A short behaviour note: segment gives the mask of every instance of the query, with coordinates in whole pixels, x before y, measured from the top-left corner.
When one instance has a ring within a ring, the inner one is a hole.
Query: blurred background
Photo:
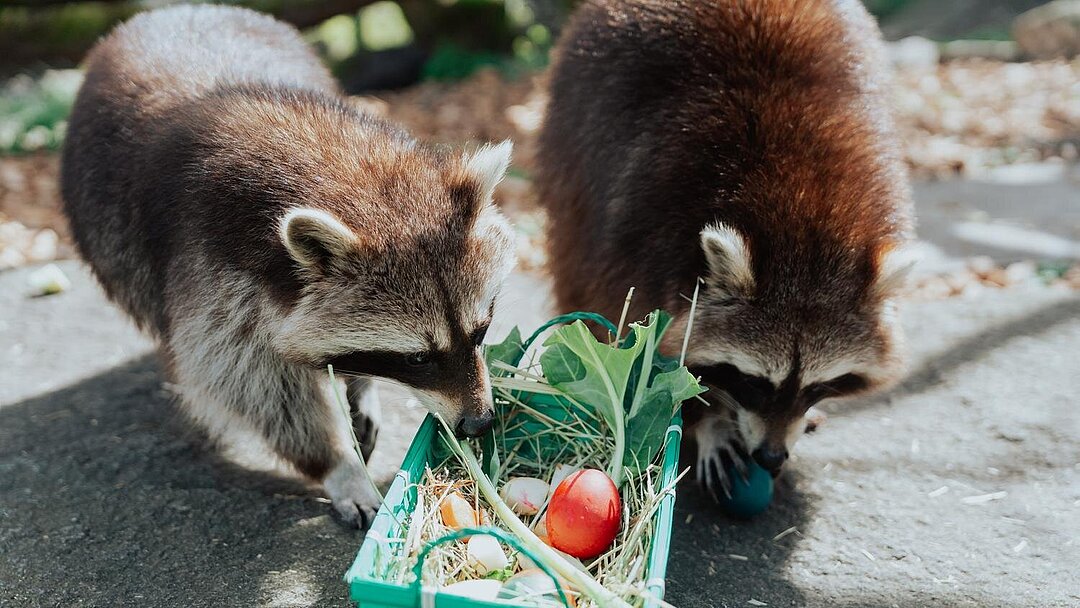
[[[867,0],[888,39],[897,74],[894,99],[907,161],[916,180],[937,181],[961,178],[1044,182],[1065,176],[1080,143],[1080,2],[1069,0],[1045,3],[1034,0]],[[449,143],[513,138],[517,144],[514,177],[504,187],[506,203],[522,212],[529,208],[530,142],[539,124],[544,100],[542,78],[551,47],[574,0],[237,0],[230,3],[266,11],[301,28],[351,95],[370,109],[402,123],[423,139]],[[58,208],[56,150],[62,145],[68,111],[81,80],[78,61],[101,35],[134,13],[171,3],[167,0],[0,0],[0,269],[72,256]],[[1057,225],[1052,239],[1023,256],[1023,248],[997,262],[1027,262],[1008,273],[993,272],[985,258],[975,262],[978,272],[944,282],[928,279],[927,294],[957,294],[973,281],[992,286],[1036,275],[1047,281],[1068,280],[1075,285],[1080,279],[1068,271],[1076,249],[1077,224]],[[530,241],[523,250],[526,265],[541,264],[543,250]],[[525,236],[538,235],[539,215],[521,222]],[[1025,234],[998,230],[986,238],[1024,240]]]
[[[914,187],[921,258],[900,313],[912,354],[910,375],[890,392],[843,405],[826,404],[828,424],[799,444],[769,511],[751,522],[725,519],[691,482],[680,486],[667,598],[682,608],[729,606],[1080,606],[1075,567],[1080,560],[1080,357],[1080,0],[865,0],[884,30],[896,75],[891,97]],[[315,490],[227,469],[181,422],[150,345],[104,297],[75,255],[59,210],[58,163],[68,112],[81,80],[79,61],[98,37],[136,12],[171,3],[165,0],[0,0],[0,606],[344,606],[342,576],[361,538],[333,523]],[[520,264],[504,292],[491,336],[500,338],[512,323],[532,328],[548,316],[542,214],[532,194],[532,145],[544,110],[544,66],[574,0],[249,0],[229,2],[266,11],[301,28],[358,104],[402,124],[423,140],[454,145],[514,139],[514,164],[496,197],[517,228]],[[393,392],[371,468],[381,482],[390,480],[423,413]]]

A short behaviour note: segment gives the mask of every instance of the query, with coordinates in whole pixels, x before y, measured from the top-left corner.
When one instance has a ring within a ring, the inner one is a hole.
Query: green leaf
[[[544,342],[547,348],[540,358],[546,381],[576,401],[594,409],[614,436],[616,445],[612,463],[608,471],[616,485],[621,485],[623,467],[637,473],[651,462],[664,443],[666,430],[677,405],[705,390],[689,372],[674,359],[662,356],[658,350],[662,336],[671,323],[671,317],[662,311],[654,311],[644,323],[632,323],[627,337],[616,347],[599,342],[581,320],[557,330]]]
[[[549,383],[579,402],[586,403],[594,407],[616,435],[621,432],[622,407],[629,379],[640,347],[621,349],[598,342],[582,321],[577,321],[554,332],[544,343],[547,348],[540,358],[545,377]]]
[[[513,366],[517,365],[524,353],[523,339],[519,328],[514,327],[501,343],[485,345],[484,350],[485,361],[491,374],[495,376],[507,376],[510,372],[492,368],[492,364],[496,361]]]
[[[654,376],[650,386],[650,391],[662,391],[666,392],[670,400],[671,411],[669,416],[674,414],[674,407],[686,400],[707,391],[685,367],[681,367],[672,371],[659,373]]]
[[[670,395],[662,391],[654,393],[646,404],[641,408],[641,412],[627,423],[627,449],[624,455],[623,466],[633,474],[639,474],[650,464],[662,447],[665,440],[666,431],[671,422],[673,408],[669,405],[671,401]]]
[[[490,579],[497,580],[501,582],[504,582],[513,576],[513,566],[508,566],[501,569],[493,570],[484,575],[483,579]]]
[[[582,380],[586,377],[588,372],[580,357],[570,348],[562,344],[553,344],[541,357],[541,363],[545,372],[545,379],[554,386]]]

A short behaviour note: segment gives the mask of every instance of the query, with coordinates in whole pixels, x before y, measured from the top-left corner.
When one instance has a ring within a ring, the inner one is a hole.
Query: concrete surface
[[[1080,557],[1080,417],[1076,403],[1080,388],[1080,298],[1075,292],[1030,286],[937,301],[909,302],[902,311],[913,353],[912,373],[898,388],[882,396],[834,408],[821,431],[802,440],[769,512],[749,523],[723,518],[690,482],[681,486],[668,581],[668,600],[683,608],[728,606],[1063,606],[1080,604],[1076,567]],[[79,263],[61,264],[75,283],[71,291],[43,299],[24,295],[25,269],[0,273],[0,606],[344,606],[346,591],[341,579],[363,537],[336,524],[317,492],[293,482],[242,470],[223,461],[178,415],[147,342],[107,303]],[[920,213],[933,264],[948,266],[959,256],[982,251],[1006,260],[1037,255],[1003,236],[1025,229],[1029,247],[1077,245],[1080,192],[1065,179],[1030,190],[1010,190],[999,184],[937,184],[919,188]],[[396,393],[386,398],[388,417],[373,461],[374,474],[383,481],[390,479],[423,412],[406,407],[406,398]],[[493,335],[501,335],[512,321],[531,325],[544,315],[544,281],[517,275],[511,282]],[[988,230],[957,229],[972,221]]]

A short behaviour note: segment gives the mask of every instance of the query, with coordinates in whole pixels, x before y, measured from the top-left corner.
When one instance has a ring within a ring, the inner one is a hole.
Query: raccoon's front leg
[[[697,480],[717,501],[725,497],[730,498],[732,481],[729,475],[732,470],[745,477],[747,473],[747,451],[743,445],[734,421],[720,415],[710,414],[703,417],[694,427],[694,436],[698,447],[697,466]]]
[[[267,447],[302,474],[323,484],[335,508],[347,522],[363,526],[371,522],[381,502],[362,460],[353,448],[349,428],[349,416],[338,406],[325,373],[286,363],[261,345],[229,339],[229,332],[197,332],[198,325],[176,332],[169,348],[176,380],[183,393],[185,405],[197,421],[201,422],[215,439],[227,438],[238,432],[261,439]]]
[[[256,422],[271,448],[303,474],[322,483],[333,505],[346,522],[364,528],[372,522],[381,502],[379,495],[363,461],[353,447],[350,431],[351,419],[338,405],[328,377],[323,373],[287,366],[281,373],[277,386],[272,380],[265,385],[266,393],[260,397],[262,413],[256,414]]]
[[[360,447],[365,462],[369,460],[375,446],[381,422],[381,408],[375,381],[369,378],[352,378],[347,383],[347,394],[354,432]]]

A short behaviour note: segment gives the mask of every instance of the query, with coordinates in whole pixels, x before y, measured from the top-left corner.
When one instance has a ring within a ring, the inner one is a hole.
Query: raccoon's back
[[[185,215],[184,185],[179,175],[196,161],[183,155],[186,134],[200,126],[191,124],[190,108],[218,89],[240,86],[285,87],[335,93],[334,82],[296,30],[265,15],[243,9],[202,5],[174,7],[140,14],[112,32],[90,52],[86,62],[86,78],[74,105],[63,153],[61,183],[65,208],[79,252],[89,263],[110,297],[134,316],[139,325],[161,335],[166,327],[164,295],[169,264],[175,253],[178,225]]]
[[[904,226],[903,170],[892,146],[889,117],[881,96],[881,59],[876,27],[857,1],[842,0],[747,0],[743,2],[698,2],[694,0],[590,0],[581,7],[563,35],[551,76],[550,99],[539,143],[538,189],[550,215],[551,262],[561,309],[587,308],[618,315],[627,287],[637,287],[638,315],[651,306],[683,307],[679,293],[689,294],[704,262],[698,235],[706,223],[722,220],[749,237],[756,263],[767,266],[787,263],[769,256],[791,254],[791,260],[825,259],[830,251],[850,250],[886,238]]]

